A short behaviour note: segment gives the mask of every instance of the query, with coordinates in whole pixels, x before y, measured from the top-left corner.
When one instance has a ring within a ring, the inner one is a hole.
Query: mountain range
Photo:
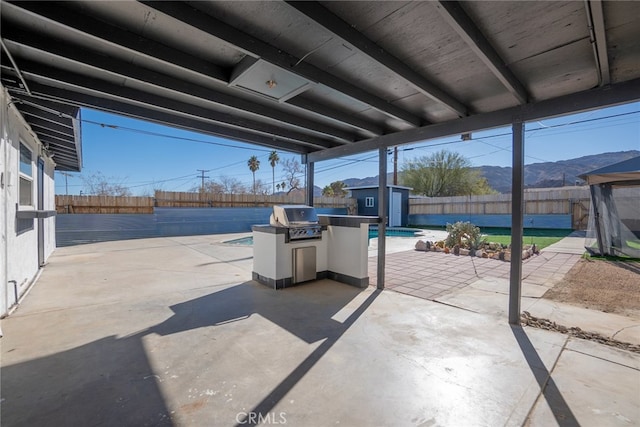
[[[612,152],[594,155],[590,155],[562,161],[536,163],[525,165],[524,172],[525,188],[539,188],[560,187],[568,185],[579,185],[585,183],[577,176],[596,169],[635,157],[640,156],[640,151],[636,150],[619,152]],[[480,166],[472,168],[480,171],[492,188],[501,193],[507,193],[511,191],[511,183],[512,167]],[[378,176],[363,178],[349,178],[343,180],[347,187],[372,186],[378,186]],[[321,196],[321,189],[316,186],[314,193]],[[389,173],[388,182],[392,182],[393,173]]]

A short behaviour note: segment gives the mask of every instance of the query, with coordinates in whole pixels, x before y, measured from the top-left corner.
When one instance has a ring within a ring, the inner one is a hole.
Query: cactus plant
[[[485,242],[481,235],[480,229],[469,222],[464,222],[460,221],[453,224],[447,224],[446,229],[448,235],[445,241],[445,245],[448,247],[452,247],[458,245],[461,247],[471,249],[477,249]]]

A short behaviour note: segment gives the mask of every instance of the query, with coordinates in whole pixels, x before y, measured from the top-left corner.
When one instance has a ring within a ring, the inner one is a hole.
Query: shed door
[[[390,212],[389,227],[397,227],[402,225],[402,194],[398,192],[392,192],[390,207]]]

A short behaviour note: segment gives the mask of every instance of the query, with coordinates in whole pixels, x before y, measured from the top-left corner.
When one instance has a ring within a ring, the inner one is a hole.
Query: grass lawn
[[[634,249],[640,249],[640,241],[626,241],[627,246]]]
[[[559,241],[563,238],[570,234],[573,230],[557,229],[524,229],[523,244],[536,244],[539,250]],[[498,228],[482,228],[481,230],[485,238],[489,242],[494,242],[509,245],[511,242],[511,238],[510,229]]]

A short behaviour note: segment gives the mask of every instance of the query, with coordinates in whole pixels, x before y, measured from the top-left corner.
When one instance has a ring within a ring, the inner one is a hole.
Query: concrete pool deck
[[[325,280],[276,292],[251,281],[252,248],[221,243],[234,237],[214,235],[109,242],[57,249],[42,274],[17,311],[2,321],[1,357],[2,375],[1,425],[195,425],[229,426],[282,424],[300,426],[403,426],[640,425],[640,355],[547,331],[525,327],[511,327],[500,314],[473,311],[392,291],[362,290]]]

